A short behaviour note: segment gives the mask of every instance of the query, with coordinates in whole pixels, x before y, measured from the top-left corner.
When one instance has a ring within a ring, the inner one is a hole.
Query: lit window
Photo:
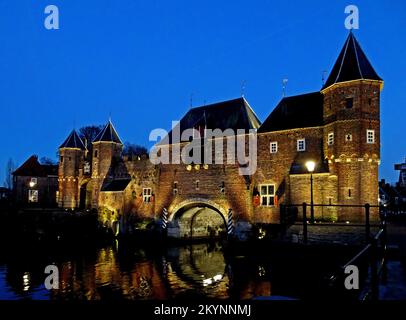
[[[297,142],[297,151],[305,151],[306,148],[305,139],[298,139]]]
[[[37,203],[38,201],[38,190],[27,190],[29,191],[28,196],[28,202],[33,203]]]
[[[274,184],[271,184],[267,185],[261,185],[260,188],[261,206],[273,206],[275,201],[275,186]]]
[[[277,153],[278,149],[278,145],[277,142],[271,142],[270,145],[270,153]]]
[[[375,131],[373,130],[367,130],[367,143],[371,144],[375,143]]]
[[[151,198],[152,194],[151,188],[143,188],[143,201],[144,203],[148,203],[151,202]]]
[[[199,180],[196,180],[195,185],[196,190],[199,190]]]
[[[333,145],[334,143],[334,134],[335,133],[331,132],[329,133],[328,134],[328,145]]]
[[[30,184],[35,185],[37,184],[37,180],[38,181],[36,177],[32,177],[30,181]]]

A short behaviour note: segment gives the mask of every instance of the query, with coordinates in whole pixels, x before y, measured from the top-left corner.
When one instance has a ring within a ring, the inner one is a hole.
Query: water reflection
[[[155,250],[130,247],[116,243],[113,245],[76,254],[50,254],[46,252],[16,260],[12,259],[4,263],[0,260],[0,299],[43,299],[66,300],[134,299],[138,300],[149,299],[193,298],[197,296],[215,298],[226,298],[233,296],[240,298],[251,298],[256,295],[270,295],[270,281],[267,275],[266,266],[262,265],[247,268],[242,264],[233,272],[233,261],[226,261],[222,248],[219,244],[198,244],[169,248],[157,254]],[[43,283],[45,279],[44,269],[46,265],[54,262],[59,268],[59,290],[45,290]],[[246,278],[238,283],[234,280],[236,276]]]
[[[200,294],[207,297],[219,298],[228,297],[229,284],[230,284],[227,265],[221,247],[215,244],[200,244],[192,246],[179,248],[172,248],[168,250],[168,257],[166,277],[172,292],[174,296],[191,294]]]

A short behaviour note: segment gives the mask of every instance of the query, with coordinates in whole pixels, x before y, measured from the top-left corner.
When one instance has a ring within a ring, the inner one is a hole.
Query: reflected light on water
[[[30,274],[28,272],[24,272],[23,277],[23,291],[28,291],[30,288]]]
[[[230,263],[226,261],[221,244],[196,244],[179,247],[169,247],[161,254],[157,254],[155,250],[127,246],[118,241],[114,241],[111,246],[100,248],[88,248],[79,253],[64,256],[46,257],[53,260],[60,270],[59,279],[59,290],[47,291],[43,285],[44,275],[42,265],[47,265],[49,261],[36,261],[32,268],[20,273],[5,271],[11,268],[0,268],[0,279],[4,274],[8,281],[8,287],[11,293],[25,298],[32,297],[32,293],[38,293],[41,297],[56,300],[104,300],[119,299],[142,300],[159,300],[172,299],[178,297],[189,297],[202,296],[210,298],[229,298],[234,290],[243,297],[252,298],[258,284],[255,278],[259,268],[249,265],[240,270],[234,270]],[[261,279],[261,282],[269,280]]]

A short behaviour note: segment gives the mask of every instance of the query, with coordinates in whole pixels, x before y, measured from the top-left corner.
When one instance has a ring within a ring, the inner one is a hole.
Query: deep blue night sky
[[[170,128],[172,120],[178,120],[189,108],[190,94],[194,95],[193,106],[238,97],[242,80],[246,81],[245,95],[262,122],[281,98],[281,82],[284,77],[289,78],[287,94],[291,95],[320,90],[322,70],[330,71],[348,34],[344,27],[345,5],[356,4],[360,11],[360,29],[354,33],[377,72],[385,81],[381,104],[382,136],[382,153],[381,176],[392,182],[398,178],[392,164],[405,160],[406,152],[405,126],[406,50],[406,1],[220,1],[163,1],[105,0],[101,1],[69,0],[0,0],[0,132],[1,136],[0,185],[4,179],[7,159],[11,157],[19,165],[31,154],[56,158],[57,148],[75,126],[106,123],[111,112],[112,119],[122,139],[147,146],[149,132],[155,128]],[[44,9],[49,4],[58,5],[60,12],[60,30],[46,30],[43,23],[45,18]]]

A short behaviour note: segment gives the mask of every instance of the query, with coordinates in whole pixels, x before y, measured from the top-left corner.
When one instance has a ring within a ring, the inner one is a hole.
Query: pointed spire
[[[65,141],[62,144],[59,148],[74,148],[78,149],[85,150],[86,148],[83,142],[76,131],[77,130],[72,130],[72,131]]]
[[[324,89],[336,83],[354,80],[365,79],[382,81],[382,79],[378,76],[365,54],[361,48],[352,31],[350,31],[346,41],[332,70],[323,87]]]
[[[92,143],[97,142],[102,142],[100,141],[107,142],[112,142],[120,144],[122,144],[122,142],[110,118],[108,122],[106,125],[95,138]]]

